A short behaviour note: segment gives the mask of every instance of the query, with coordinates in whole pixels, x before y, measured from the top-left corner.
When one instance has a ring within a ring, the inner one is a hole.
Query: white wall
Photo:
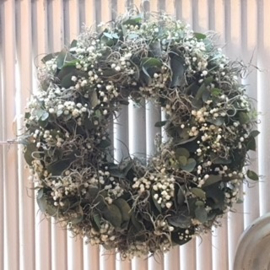
[[[220,34],[220,44],[226,44],[225,50],[229,57],[243,60],[259,67],[262,72],[255,69],[244,82],[248,85],[248,93],[257,100],[257,106],[261,114],[259,128],[261,132],[258,143],[258,155],[252,155],[255,161],[252,166],[263,176],[259,184],[251,187],[244,186],[244,203],[235,206],[235,213],[230,213],[222,222],[222,227],[215,230],[212,235],[207,235],[201,239],[196,239],[181,248],[176,248],[162,258],[143,260],[136,259],[131,262],[121,262],[117,256],[99,255],[103,252],[96,247],[86,246],[81,239],[71,239],[67,233],[48,221],[40,214],[34,200],[34,193],[30,188],[27,171],[24,166],[20,149],[13,145],[0,146],[0,269],[7,270],[82,270],[181,270],[232,270],[235,251],[238,240],[244,229],[256,218],[270,210],[269,181],[270,165],[270,151],[268,152],[270,141],[270,114],[269,110],[270,60],[270,0],[150,0],[150,10],[164,9],[168,12],[189,23],[196,31],[215,30]],[[125,1],[118,0],[0,0],[0,140],[12,139],[20,131],[21,125],[20,117],[24,110],[26,99],[35,90],[35,68],[44,53],[59,50],[79,33],[82,24],[91,25],[96,21],[107,21],[118,12],[122,13],[125,9]],[[115,143],[119,138],[128,144],[132,152],[152,152],[151,141],[153,130],[145,127],[151,126],[161,115],[152,112],[153,108],[135,109],[131,107],[121,114],[121,123],[130,129],[115,126]],[[141,0],[131,0],[126,2],[140,6]],[[127,123],[132,118],[136,129]],[[135,133],[141,140],[135,139]]]

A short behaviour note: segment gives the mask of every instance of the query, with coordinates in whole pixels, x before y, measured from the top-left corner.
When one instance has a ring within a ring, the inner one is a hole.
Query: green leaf
[[[260,133],[258,130],[254,130],[250,132],[249,136],[254,138],[258,136]]]
[[[68,75],[75,74],[76,70],[77,70],[75,66],[76,65],[67,65],[63,67],[59,72],[57,76],[60,80],[63,80],[64,77]]]
[[[172,77],[170,86],[171,88],[178,87],[182,85],[183,85],[184,80],[185,66],[184,67],[185,62],[182,56],[179,55],[173,52],[169,54],[170,58],[170,64],[172,73]]]
[[[65,47],[58,55],[56,59],[56,63],[59,70],[60,69],[67,63],[76,59]]]
[[[179,189],[177,193],[177,203],[180,207],[181,206],[183,205],[185,200],[185,196],[183,192],[181,187],[179,187]]]
[[[65,159],[57,161],[48,165],[47,168],[48,172],[52,174],[54,176],[61,175],[65,170],[69,168],[69,167],[74,160],[74,158],[69,158],[71,159]]]
[[[186,148],[180,147],[181,148],[177,148],[175,151],[176,156],[183,156],[187,158],[189,158],[190,154],[188,150]]]
[[[203,92],[202,97],[203,102],[207,102],[210,98],[210,92],[207,90]]]
[[[136,218],[134,213],[135,212],[131,213],[131,221],[133,225],[136,230],[137,231],[139,232],[144,229],[144,227],[142,223],[138,221],[138,218]]]
[[[89,202],[93,202],[95,200],[99,193],[99,189],[96,187],[90,187],[87,192],[85,196],[85,199],[91,201]]]
[[[225,123],[225,119],[222,117],[218,117],[214,119],[208,119],[207,122],[211,123],[217,126],[221,126]]]
[[[257,181],[259,180],[259,176],[253,171],[252,170],[248,170],[247,173],[247,177],[252,180]]]
[[[191,224],[191,218],[187,211],[185,212],[181,212],[176,215],[168,217],[168,219],[167,219],[169,224],[177,228],[181,228],[186,229],[184,228],[189,228]]]
[[[202,40],[206,38],[207,36],[204,34],[196,32],[194,32],[194,37],[198,40]]]
[[[107,207],[107,209],[105,209],[103,213],[102,212],[104,218],[109,222],[116,228],[120,228],[122,221],[122,215],[120,210],[116,205],[112,204]]]
[[[243,125],[249,122],[250,120],[250,119],[247,113],[243,112],[239,112],[238,117],[239,115],[239,121],[241,125]]]
[[[99,103],[99,100],[97,95],[97,91],[96,90],[92,90],[89,94],[90,105],[93,110]]]
[[[162,211],[161,206],[154,197],[155,192],[153,191],[155,190],[151,190],[152,199],[155,206],[157,210],[161,213]]]
[[[24,154],[25,162],[26,160],[27,164],[31,166],[32,165],[32,161],[35,159],[32,157],[32,153],[35,151],[37,151],[36,144],[34,143],[31,143],[27,144]]]
[[[208,179],[206,180],[204,185],[202,186],[204,187],[214,184],[221,181],[222,179],[223,178],[219,175],[210,175]]]
[[[49,61],[54,58],[59,54],[57,53],[51,53],[49,54],[48,54],[40,60],[45,64],[48,60]]]
[[[155,58],[156,57],[161,57],[162,53],[160,41],[159,40],[156,40],[152,41],[149,45],[149,50]]]
[[[75,76],[75,74],[71,72],[71,73],[68,74],[61,79],[60,84],[62,87],[67,89],[70,88],[70,87],[75,85],[75,82],[71,80],[72,76]]]
[[[256,141],[254,137],[249,137],[246,145],[246,149],[247,151],[251,150],[252,151],[256,151]]]
[[[203,83],[198,90],[196,94],[195,99],[198,100],[202,98],[203,93],[207,90],[205,84]]]
[[[219,182],[203,187],[203,191],[204,190],[206,194],[207,200],[208,205],[214,209],[221,209],[223,212],[224,207],[224,203],[225,197],[224,191],[220,189],[220,183]]]
[[[47,207],[47,195],[46,197],[43,191],[43,189],[40,189],[38,192],[36,200],[37,200],[37,204],[38,204],[39,208],[43,214],[44,212],[45,214]]]
[[[43,111],[41,116],[40,119],[40,120],[44,122],[45,121],[48,119],[49,115],[50,114],[46,111]]]
[[[143,72],[147,77],[151,78],[154,74],[154,73],[159,72],[162,65],[162,61],[156,58],[150,57],[146,57],[142,59],[141,63],[141,67]]]
[[[43,197],[44,193],[44,189],[39,189],[37,195],[37,199],[41,199]]]
[[[100,228],[101,226],[101,216],[98,214],[94,214],[93,217],[94,223],[99,231]]]
[[[204,80],[205,85],[208,86],[209,85],[213,82],[214,78],[213,76],[209,76],[210,77],[206,77]]]
[[[207,213],[205,209],[205,207],[199,206],[195,209],[195,215],[196,219],[200,221],[201,223],[205,223],[207,220]]]
[[[166,125],[167,121],[159,121],[155,123],[155,127],[164,127],[162,126]]]
[[[134,16],[130,17],[121,23],[124,25],[134,25],[132,26],[136,25],[140,25],[142,21],[142,16],[140,15],[136,16]]]
[[[95,112],[95,118],[96,116],[99,120],[100,119],[102,115],[100,111],[101,110],[95,110],[94,114]]]
[[[121,213],[123,222],[126,222],[130,220],[131,213],[131,209],[129,205],[124,199],[120,198],[119,198],[115,200],[114,199],[113,204],[116,205],[118,207]]]
[[[79,205],[76,210],[77,217],[76,217],[71,220],[71,223],[74,225],[79,224],[83,219],[83,214],[84,216],[83,211],[83,210],[81,206]]]
[[[98,147],[105,149],[106,148],[110,146],[111,145],[111,141],[108,139],[104,139],[106,140],[102,140],[98,145]]]
[[[70,46],[70,48],[76,47],[77,45],[77,40],[74,39],[71,43]]]
[[[213,88],[212,90],[211,88],[211,95],[214,97],[219,97],[220,96],[222,92],[221,89],[217,88]]]
[[[187,164],[184,166],[182,166],[182,169],[188,172],[192,172],[196,166],[196,160],[192,158],[190,158],[187,160]]]
[[[64,76],[63,77],[60,81],[60,85],[65,88],[68,88],[75,85],[76,84],[75,82],[71,80],[72,76],[81,77],[87,77],[87,73],[83,71],[75,69],[75,71],[73,66],[71,70],[73,70],[73,71]]]
[[[183,156],[179,156],[178,159],[179,162],[181,167],[183,167],[187,165],[187,157]]]
[[[204,200],[206,199],[206,195],[204,191],[200,188],[192,188],[191,191],[195,196],[199,198]]]
[[[210,158],[211,156],[211,160],[213,164],[224,164],[222,165],[226,164],[230,164],[232,161],[231,159],[227,159],[220,157],[219,156],[214,154],[215,153],[211,153]]]

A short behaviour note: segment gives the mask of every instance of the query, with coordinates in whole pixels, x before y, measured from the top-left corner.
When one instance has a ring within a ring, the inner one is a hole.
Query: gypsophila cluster
[[[245,93],[245,86],[241,84],[240,78],[245,68],[242,63],[230,61],[214,43],[212,36],[194,32],[186,25],[164,14],[148,14],[148,19],[133,10],[100,27],[96,33],[86,28],[77,39],[61,51],[47,55],[42,59],[43,65],[38,69],[39,91],[29,99],[25,116],[24,155],[37,189],[37,201],[41,211],[47,215],[53,217],[76,235],[82,236],[92,245],[98,244],[121,253],[122,259],[167,252],[174,245],[182,245],[194,237],[210,231],[212,226],[218,226],[220,217],[232,208],[239,197],[239,188],[246,177],[258,181],[258,175],[245,167],[250,163],[246,152],[256,150],[255,137],[260,133],[255,129],[256,115],[251,100]],[[156,153],[146,160],[124,156],[120,164],[113,160],[113,147],[110,134],[113,118],[123,105],[128,105],[130,98],[139,105],[145,100],[159,106],[164,113],[165,119],[156,123],[156,127],[163,128],[166,134],[164,140],[160,135],[155,136]]]

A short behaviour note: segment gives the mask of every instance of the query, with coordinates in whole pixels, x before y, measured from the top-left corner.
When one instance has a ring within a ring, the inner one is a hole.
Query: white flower
[[[76,76],[72,76],[71,79],[72,81],[76,82],[77,81],[77,77]]]

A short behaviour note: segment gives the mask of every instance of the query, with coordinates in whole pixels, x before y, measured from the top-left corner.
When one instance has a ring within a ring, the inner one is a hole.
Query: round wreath
[[[255,149],[258,132],[252,128],[256,118],[250,99],[245,95],[245,87],[238,81],[244,69],[242,63],[229,61],[213,41],[213,36],[194,32],[186,25],[166,15],[151,14],[148,19],[135,12],[131,12],[103,26],[95,33],[86,28],[75,42],[60,52],[47,55],[42,60],[44,64],[39,70],[40,90],[30,100],[25,118],[26,139],[24,153],[38,190],[37,201],[42,212],[54,217],[75,234],[83,236],[92,244],[101,244],[109,249],[116,249],[124,258],[167,251],[174,245],[182,245],[193,237],[209,231],[213,225],[218,225],[218,218],[228,211],[238,198],[239,187],[246,176],[254,180],[259,179],[255,172],[243,169],[249,161],[247,151]],[[167,140],[162,143],[156,141],[157,153],[146,161],[129,157],[124,159],[118,164],[113,160],[109,129],[113,115],[120,110],[120,104],[128,104],[129,98],[138,104],[144,99],[154,102],[166,113],[166,120],[155,124],[166,131]]]

